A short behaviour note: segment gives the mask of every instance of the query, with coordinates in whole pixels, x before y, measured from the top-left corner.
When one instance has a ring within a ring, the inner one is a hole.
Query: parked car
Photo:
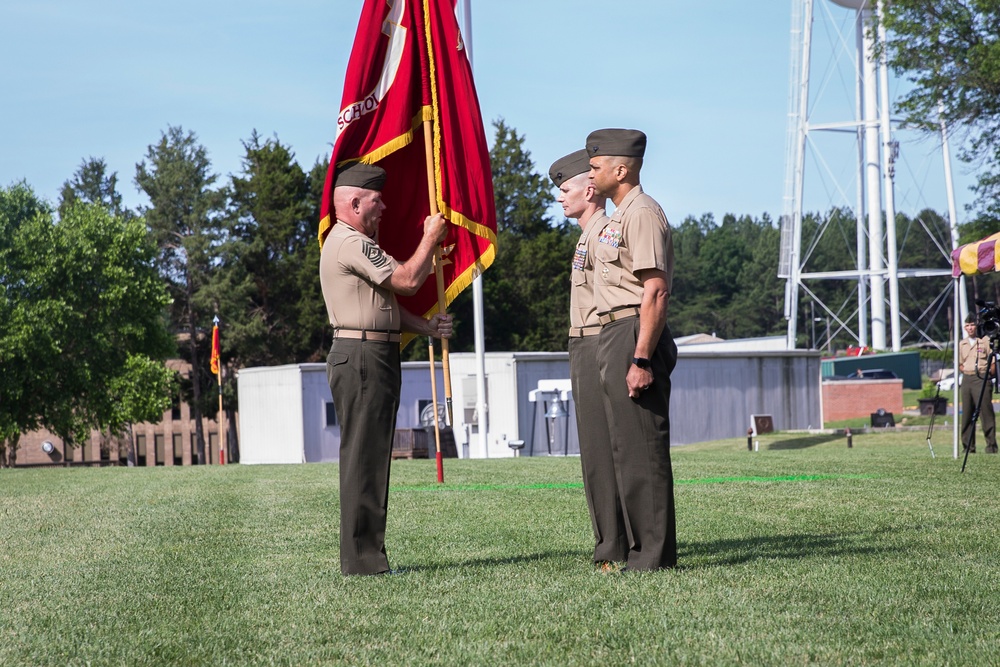
[[[847,376],[847,379],[897,379],[898,377],[893,371],[886,369],[858,369],[857,373]]]
[[[953,390],[955,381],[955,377],[948,377],[937,382],[937,387],[943,392],[948,392]]]

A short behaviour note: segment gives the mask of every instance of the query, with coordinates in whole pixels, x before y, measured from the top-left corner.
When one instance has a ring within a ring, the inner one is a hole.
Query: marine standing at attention
[[[569,337],[568,348],[572,389],[575,406],[585,495],[595,537],[594,562],[599,571],[606,572],[613,571],[629,552],[621,506],[618,496],[609,430],[600,388],[600,378],[597,368],[597,342],[601,328],[594,303],[594,249],[598,235],[609,220],[605,212],[606,198],[597,194],[588,177],[590,167],[587,151],[582,149],[554,161],[549,171],[550,177],[559,190],[558,200],[566,217],[578,221],[581,231],[572,262]]]
[[[448,223],[440,214],[425,218],[422,239],[412,256],[402,265],[378,246],[378,232],[384,206],[380,195],[387,173],[379,167],[355,162],[337,171],[333,193],[333,205],[336,221],[322,246],[320,262],[321,285],[334,338],[327,360],[327,373],[341,432],[340,459],[340,549],[341,571],[344,575],[373,575],[390,571],[384,544],[392,444],[401,389],[400,331],[448,339],[452,332],[452,316],[439,314],[427,320],[400,307],[396,295],[413,295],[431,273],[434,251],[446,236]]]
[[[652,570],[676,566],[677,552],[669,421],[670,375],[677,360],[677,349],[666,321],[673,274],[673,251],[671,231],[661,206],[640,187],[640,174],[647,138],[640,130],[604,129],[591,132],[586,141],[590,167],[589,176],[598,194],[610,198],[616,207],[611,219],[598,236],[595,251],[595,304],[601,326],[597,354],[604,404],[610,431],[616,478],[629,543],[627,570]]]
[[[959,348],[960,369],[962,373],[960,391],[962,406],[962,416],[961,429],[963,448],[975,453],[975,434],[972,426],[972,417],[981,397],[980,419],[986,441],[986,453],[997,453],[997,445],[995,429],[995,415],[992,403],[992,378],[997,374],[993,364],[987,368],[991,350],[989,337],[977,337],[976,316],[970,313],[965,320],[964,328],[967,335],[960,341]],[[984,393],[984,383],[989,383]]]

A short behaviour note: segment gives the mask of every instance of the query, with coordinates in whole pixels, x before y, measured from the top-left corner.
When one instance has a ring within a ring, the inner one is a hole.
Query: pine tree
[[[192,368],[188,386],[195,429],[195,446],[199,463],[206,463],[205,442],[202,424],[202,385],[209,377],[206,333],[213,318],[211,296],[205,289],[209,282],[219,244],[223,241],[220,216],[223,202],[223,194],[212,187],[216,180],[205,148],[197,143],[196,135],[177,126],[168,128],[157,144],[148,146],[146,158],[136,166],[136,185],[149,197],[150,205],[141,209],[158,254],[158,265],[167,283],[171,298],[170,317],[173,332],[183,336]]]

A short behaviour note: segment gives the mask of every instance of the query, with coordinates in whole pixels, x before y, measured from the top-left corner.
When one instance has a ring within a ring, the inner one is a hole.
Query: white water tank
[[[869,0],[830,0],[835,4],[849,9],[860,10],[866,8],[869,4]]]

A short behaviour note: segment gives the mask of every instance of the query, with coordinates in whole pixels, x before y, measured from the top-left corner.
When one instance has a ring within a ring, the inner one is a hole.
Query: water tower
[[[875,59],[876,41],[885,44],[884,28],[872,29],[883,0],[793,0],[791,72],[784,208],[781,220],[781,248],[778,277],[786,279],[785,314],[788,323],[787,348],[795,349],[799,298],[803,291],[833,318],[841,329],[850,332],[861,346],[898,351],[900,346],[899,278],[951,275],[947,268],[899,269],[897,258],[894,181],[899,144],[894,138],[890,112],[888,69],[883,59]],[[855,200],[848,202],[856,220],[855,263],[835,271],[809,272],[802,251],[802,222],[807,150],[815,150],[819,133],[835,133],[854,141],[851,175],[846,178],[854,184],[837,187],[843,194],[853,190]],[[810,96],[810,71],[816,46],[813,41],[814,10],[818,8],[832,18],[830,3],[853,11],[853,20],[838,41],[831,41],[853,61],[850,73],[854,89],[843,94],[841,101],[854,103],[839,118],[814,118],[814,101]],[[857,282],[857,319],[840,317],[808,288],[807,280],[852,280]],[[956,221],[946,134],[942,133],[943,157],[953,246],[957,242]]]

